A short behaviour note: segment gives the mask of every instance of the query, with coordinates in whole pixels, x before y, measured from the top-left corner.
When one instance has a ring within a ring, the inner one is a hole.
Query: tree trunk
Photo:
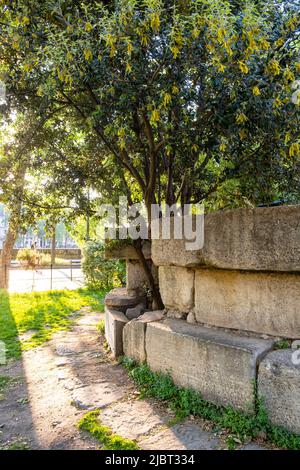
[[[12,258],[13,249],[18,236],[19,223],[20,221],[21,203],[19,208],[18,206],[12,211],[9,222],[9,226],[4,243],[2,248],[0,264],[0,288],[7,289],[9,285],[9,271]]]
[[[155,310],[160,310],[164,309],[164,305],[162,301],[161,295],[159,289],[156,285],[153,277],[151,269],[147,262],[147,261],[144,256],[142,249],[141,239],[139,239],[134,241],[134,246],[141,264],[144,272],[146,276],[152,292],[152,295],[155,306]]]
[[[5,240],[3,244],[0,260],[0,288],[5,289],[9,288],[9,271],[12,258],[13,250],[16,241],[18,236],[19,230],[22,206],[22,197],[24,189],[26,169],[26,165],[22,165],[17,171],[16,176],[17,186],[15,190],[15,197],[13,201],[11,201],[12,208],[10,212],[9,225]]]

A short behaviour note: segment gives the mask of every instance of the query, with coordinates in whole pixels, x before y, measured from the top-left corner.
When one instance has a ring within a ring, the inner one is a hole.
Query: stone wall
[[[158,281],[165,308],[161,313],[162,320],[157,321],[148,314],[146,323],[141,316],[127,322],[122,330],[122,349],[126,355],[140,362],[146,361],[153,370],[160,370],[171,373],[174,380],[179,385],[196,389],[208,400],[216,403],[250,411],[254,409],[253,383],[257,381],[259,393],[265,398],[266,408],[273,423],[300,433],[300,365],[294,365],[292,361],[293,349],[276,350],[277,341],[284,339],[288,346],[292,340],[300,339],[300,206],[284,206],[282,207],[232,210],[206,215],[204,228],[205,238],[202,250],[186,251],[185,240],[152,240],[151,257],[158,270]],[[132,276],[133,261],[127,258],[128,274],[128,287],[138,288],[143,279],[142,273]]]

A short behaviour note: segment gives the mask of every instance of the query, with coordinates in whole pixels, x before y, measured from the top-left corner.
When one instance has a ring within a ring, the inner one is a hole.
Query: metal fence
[[[77,260],[66,260],[66,264],[52,265],[53,264],[38,266],[34,268],[29,268],[16,263],[4,267],[4,274],[8,283],[8,290],[11,292],[27,292],[51,290],[62,289],[74,289],[84,286],[84,277],[82,271],[80,260],[76,259]]]

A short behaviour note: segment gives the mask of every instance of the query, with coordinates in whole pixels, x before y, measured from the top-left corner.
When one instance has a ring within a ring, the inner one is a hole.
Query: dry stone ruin
[[[205,215],[205,234],[203,250],[186,251],[185,240],[152,240],[152,246],[145,243],[143,252],[151,264],[153,273],[157,280],[165,307],[164,311],[148,311],[146,292],[147,283],[132,246],[113,250],[107,253],[108,257],[127,259],[127,288],[113,290],[106,296],[106,337],[115,357],[123,354],[139,362],[146,362],[152,370],[170,372],[176,384],[199,391],[205,399],[217,404],[226,405],[251,413],[255,407],[254,384],[257,383],[258,394],[262,397],[272,422],[300,434],[300,356],[297,352],[295,340],[300,339],[300,206],[280,206],[282,207],[231,210]]]

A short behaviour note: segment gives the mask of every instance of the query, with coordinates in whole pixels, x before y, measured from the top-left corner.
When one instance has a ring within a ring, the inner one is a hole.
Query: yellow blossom
[[[275,76],[280,75],[281,69],[279,62],[276,60],[274,59],[270,61],[267,67],[267,72]]]
[[[163,106],[166,107],[168,106],[172,99],[171,95],[169,93],[165,93],[163,99]]]
[[[92,51],[89,49],[84,49],[84,56],[86,61],[90,62],[92,60],[93,56]]]
[[[219,30],[218,28],[217,34],[217,38],[219,43],[223,43],[226,33],[226,30],[224,28],[220,28]]]
[[[85,31],[87,32],[91,32],[93,29],[93,27],[91,23],[89,22],[88,21],[85,25]]]
[[[31,71],[33,67],[31,63],[25,63],[23,69],[24,67],[24,71],[26,72],[30,72]]]
[[[230,46],[227,42],[224,42],[224,46],[227,53],[230,57],[233,55],[233,52]]]
[[[122,127],[118,129],[118,133],[117,131],[119,137],[124,138],[125,136],[125,129],[126,128]]]
[[[22,20],[23,25],[28,25],[30,23],[30,19],[26,16],[24,16]]]
[[[133,46],[131,42],[128,42],[127,47],[127,54],[130,55],[132,54],[133,50]]]
[[[149,40],[147,36],[146,35],[142,35],[141,39],[141,43],[143,46],[147,46],[149,42]]]
[[[218,71],[223,73],[224,71],[225,73],[226,67],[224,64],[218,64]]]
[[[261,47],[262,49],[267,51],[267,49],[268,51],[270,47],[270,43],[265,39],[262,39],[260,42]]]
[[[291,139],[291,136],[289,132],[287,134],[286,132],[285,139],[285,144],[289,143]]]
[[[173,57],[176,59],[178,56],[180,52],[179,48],[177,46],[173,46],[170,48],[173,54]]]
[[[254,86],[252,89],[252,92],[254,96],[259,96],[261,94],[260,90],[258,86]]]
[[[288,68],[287,68],[284,73],[284,77],[288,82],[292,82],[295,81],[295,76],[293,72]]]
[[[221,143],[219,147],[219,148],[221,152],[225,152],[227,148],[227,145],[225,143]]]
[[[160,114],[158,109],[153,109],[153,111],[152,111],[150,120],[152,124],[156,124],[159,120],[160,118]]]
[[[299,143],[296,142],[292,144],[291,145],[289,149],[289,156],[292,157],[296,156],[300,156],[300,147]]]
[[[283,103],[279,97],[277,97],[274,101],[273,105],[275,108],[279,108],[282,107]]]
[[[131,73],[132,69],[132,68],[131,64],[127,62],[126,65],[126,73]]]
[[[284,44],[284,40],[283,38],[279,38],[275,43],[275,47],[280,47]]]
[[[247,116],[244,113],[240,112],[239,113],[236,117],[236,120],[237,124],[243,124],[247,122],[248,120]]]
[[[67,53],[67,60],[70,62],[72,62],[74,58],[71,52],[69,50]]]
[[[178,86],[174,84],[172,87],[172,93],[174,94],[178,94],[180,90],[179,90]]]
[[[199,29],[195,28],[192,30],[192,36],[195,40],[196,39],[199,37],[200,33]]]
[[[247,74],[249,73],[249,69],[247,65],[244,62],[240,61],[238,62],[239,66],[239,67],[242,73]]]
[[[156,13],[152,13],[151,18],[151,28],[152,28],[154,32],[158,32],[160,27],[160,18],[159,13],[155,12]]]

